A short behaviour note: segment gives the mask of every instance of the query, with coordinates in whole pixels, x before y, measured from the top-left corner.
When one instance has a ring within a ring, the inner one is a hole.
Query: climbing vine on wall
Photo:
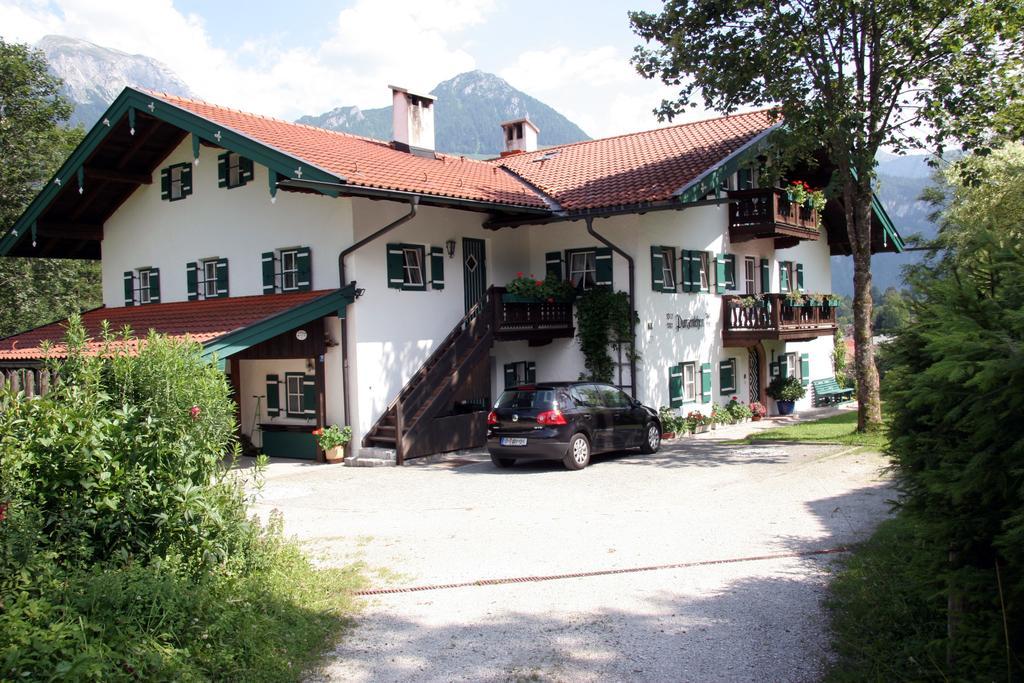
[[[578,329],[578,339],[584,358],[584,364],[589,374],[585,379],[610,383],[614,377],[615,364],[609,351],[611,344],[631,343],[633,329],[639,318],[631,309],[627,292],[614,292],[609,289],[595,288],[586,291],[576,302],[576,314]]]

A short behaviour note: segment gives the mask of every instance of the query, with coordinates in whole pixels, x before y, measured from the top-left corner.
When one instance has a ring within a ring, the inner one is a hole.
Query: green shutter
[[[193,301],[198,300],[198,262],[189,262],[186,267],[187,293],[187,297],[189,301]]]
[[[525,370],[525,377],[527,384],[536,384],[536,366],[535,362],[527,362]]]
[[[161,169],[160,173],[161,183],[161,200],[170,200],[170,188],[171,184],[170,179],[170,167]]]
[[[267,414],[271,417],[277,417],[280,413],[280,396],[279,377],[275,374],[268,374],[266,377],[266,394]]]
[[[134,306],[135,275],[133,271],[125,271],[123,275],[124,281],[124,306]]]
[[[216,267],[216,283],[217,297],[220,298],[228,297],[229,291],[228,259],[222,258],[217,260]]]
[[[181,188],[182,198],[186,197],[192,194],[193,182],[192,184],[193,176],[193,168],[191,164],[183,164],[181,172]]]
[[[516,385],[516,379],[515,364],[504,364],[504,385],[505,391]]]
[[[687,292],[694,292],[692,272],[693,273],[692,263],[693,253],[689,250],[681,250],[681,267],[682,291]]]
[[[796,267],[796,287],[797,291],[802,292],[804,291],[804,281],[803,264],[797,262]]]
[[[669,367],[669,404],[674,409],[683,405],[683,371],[681,363]]]
[[[388,288],[404,289],[404,256],[403,249],[401,244],[388,244],[386,248]]]
[[[753,188],[753,176],[752,169],[739,169],[737,172],[737,189],[741,190]]]
[[[302,247],[296,250],[297,286],[298,291],[310,291],[312,287],[311,262],[311,251],[309,247]]]
[[[725,254],[726,274],[726,285],[728,290],[738,290],[736,279],[736,257],[732,254]]]
[[[218,188],[226,188],[228,185],[228,165],[230,152],[225,152],[217,156],[218,162]]]
[[[150,296],[150,303],[160,303],[160,285],[159,268],[152,268],[149,270],[150,274],[149,284]]]
[[[768,293],[771,291],[770,282],[770,267],[769,260],[765,258],[760,258],[761,282],[761,293]]]
[[[595,286],[601,286],[612,287],[613,283],[613,277],[612,250],[606,247],[604,248],[599,248],[595,250]]]
[[[430,249],[430,268],[431,288],[437,290],[443,290],[445,286],[444,271],[444,259],[443,248],[439,246],[432,246]]]
[[[715,291],[718,294],[724,294],[726,290],[728,280],[725,255],[719,254],[714,257],[716,278]],[[710,261],[710,254],[709,252],[709,263]]]
[[[274,252],[264,252],[261,257],[262,269],[262,290],[263,294],[272,294],[276,292],[276,256]]]
[[[789,282],[789,272],[788,268],[789,262],[779,261],[779,272],[780,292],[783,293],[789,292],[790,283]]]
[[[719,365],[720,385],[720,394],[727,395],[736,391],[735,378],[735,359],[730,359],[725,361],[720,361]]]
[[[778,364],[778,369],[779,375],[785,378],[789,375],[788,361],[787,356],[783,354],[779,359]]]
[[[711,400],[712,388],[711,363],[703,363],[701,366],[701,403],[709,403]]]
[[[252,160],[244,157],[240,157],[239,160],[240,184],[244,184],[254,179],[254,165]]]
[[[651,282],[652,290],[658,292],[665,291],[665,286],[663,274],[663,267],[664,251],[662,247],[653,245],[650,247],[651,253]]]
[[[316,381],[314,375],[304,375],[302,381],[302,406],[305,417],[310,418],[316,418],[318,403],[317,396]]]
[[[545,255],[546,277],[551,279],[560,280],[564,279],[563,270],[562,257],[561,252],[547,252]]]
[[[807,386],[810,382],[809,376],[810,372],[809,367],[809,355],[803,352],[800,356],[802,385]]]

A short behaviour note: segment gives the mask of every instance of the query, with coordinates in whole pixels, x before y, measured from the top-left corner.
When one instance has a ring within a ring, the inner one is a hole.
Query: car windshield
[[[555,400],[555,391],[550,390],[516,390],[503,392],[495,407],[499,409],[506,408],[519,410],[544,409],[550,408]]]

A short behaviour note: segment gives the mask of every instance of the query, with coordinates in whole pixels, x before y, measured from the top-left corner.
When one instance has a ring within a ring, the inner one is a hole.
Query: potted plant
[[[325,453],[327,462],[341,462],[344,458],[344,448],[351,441],[352,435],[352,430],[350,426],[340,428],[336,425],[332,425],[327,428],[314,430],[313,434],[317,437],[319,446]]]
[[[826,297],[822,294],[811,293],[813,294],[807,294],[805,298],[808,306],[813,307],[821,307]]]
[[[752,412],[748,406],[740,402],[737,396],[733,396],[729,402],[725,407],[725,411],[729,416],[732,423],[740,423],[745,422],[751,418]]]
[[[790,415],[793,411],[795,401],[803,398],[806,394],[806,390],[799,379],[795,377],[783,377],[779,376],[772,380],[767,390],[768,395],[776,401],[780,415]]]
[[[706,416],[698,410],[688,412],[686,419],[689,430],[693,433],[704,433],[709,430],[710,420],[710,416]]]
[[[676,410],[666,406],[662,406],[659,410],[659,418],[661,422],[662,430],[662,439],[670,439],[674,438],[679,434],[685,432],[686,428],[686,419],[677,414]]]
[[[759,421],[767,415],[767,410],[763,404],[758,401],[752,401],[749,405],[749,409],[751,413],[751,417],[752,421]]]
[[[576,294],[576,290],[570,282],[550,277],[544,280],[539,280],[532,274],[528,277],[519,271],[516,277],[506,285],[506,291],[502,298],[505,303],[513,303],[566,302],[572,301]]]
[[[785,305],[793,307],[799,307],[803,305],[804,301],[804,296],[802,293],[795,291],[786,292],[785,299]]]
[[[725,425],[728,421],[728,415],[717,403],[713,403],[710,416],[710,430],[716,430],[719,425]]]

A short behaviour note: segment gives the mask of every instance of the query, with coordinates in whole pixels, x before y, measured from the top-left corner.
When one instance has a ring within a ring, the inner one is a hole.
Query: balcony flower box
[[[505,303],[542,303],[542,299],[538,297],[521,295],[509,293],[504,293],[501,300]]]

